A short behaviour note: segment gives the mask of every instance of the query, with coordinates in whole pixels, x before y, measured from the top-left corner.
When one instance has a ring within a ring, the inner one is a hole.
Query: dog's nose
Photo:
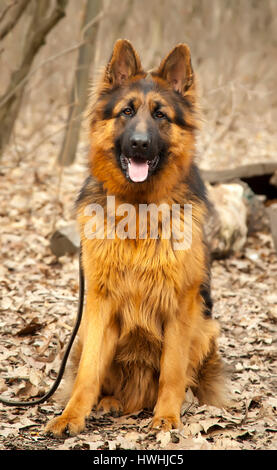
[[[143,133],[134,133],[130,138],[130,144],[132,149],[138,152],[145,153],[148,149],[150,144],[150,140],[148,135]]]

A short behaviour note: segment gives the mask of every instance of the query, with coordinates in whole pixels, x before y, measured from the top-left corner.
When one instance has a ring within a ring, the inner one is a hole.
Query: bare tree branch
[[[89,39],[79,50],[79,54],[75,72],[74,83],[72,88],[70,101],[77,103],[70,108],[68,118],[68,125],[60,153],[58,159],[59,165],[66,166],[72,164],[75,159],[79,138],[81,126],[81,117],[86,105],[88,93],[88,83],[90,67],[93,58],[95,54],[95,47],[97,31],[99,20],[103,15],[100,9],[102,5],[102,0],[94,0],[94,2],[87,0],[84,17],[83,25],[81,33],[84,40]]]
[[[3,21],[3,20],[10,9],[12,7],[18,3],[18,0],[14,0],[5,7],[4,8],[0,14],[0,22]]]
[[[49,14],[48,13],[51,3],[47,0],[33,2],[34,8],[32,19],[26,34],[23,50],[21,62],[17,70],[12,73],[9,85],[5,93],[0,99],[2,105],[0,111],[0,119],[1,123],[0,136],[0,152],[8,142],[10,138],[14,124],[18,114],[20,107],[26,82],[19,89],[18,86],[30,72],[33,61],[40,48],[44,45],[46,36],[51,30],[65,15],[65,9],[69,0],[55,0],[55,3]],[[14,88],[17,91],[14,93]]]
[[[11,13],[9,20],[0,27],[0,40],[2,40],[15,26],[23,13],[30,2],[30,0],[17,0],[6,6],[5,10],[1,13],[1,16],[0,21],[4,21],[3,20],[9,10],[11,10],[12,15]]]
[[[0,97],[0,107],[4,106],[7,101],[16,93],[21,86],[25,85],[34,74],[43,67],[51,62],[56,60],[69,53],[73,52],[81,47],[91,39],[87,38],[82,40],[78,43],[63,50],[52,56],[48,57],[29,72],[15,87],[10,93],[5,95],[2,100]],[[82,37],[86,30],[91,27],[97,23],[107,14],[107,10],[102,10],[95,18],[86,25],[82,32]]]

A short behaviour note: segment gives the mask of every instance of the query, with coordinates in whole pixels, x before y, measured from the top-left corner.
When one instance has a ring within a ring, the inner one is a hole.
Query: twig
[[[246,423],[248,418],[249,404],[250,406],[251,401],[250,399],[246,399],[245,402],[245,413],[239,424],[240,425],[242,425]]]
[[[1,15],[0,21],[2,21],[4,17],[5,17],[7,12],[11,7],[15,7],[13,13],[13,15],[7,23],[3,25],[0,29],[0,40],[2,40],[14,27],[26,8],[30,0],[21,0],[19,4],[18,5],[18,0],[15,0],[14,2],[8,5]]]
[[[205,157],[212,146],[214,144],[218,142],[223,139],[223,138],[231,127],[237,114],[235,111],[235,87],[233,81],[231,84],[231,111],[226,123],[222,129],[218,132],[214,134],[212,138],[211,138],[204,152],[204,154],[203,158]],[[218,90],[221,88],[225,88],[223,87],[219,87]]]
[[[191,409],[194,404],[193,402],[189,403],[188,404],[188,405],[184,411],[182,412],[182,416],[186,415],[186,413],[187,415],[190,409]]]
[[[109,9],[103,9],[89,22],[85,25],[81,32],[81,37],[83,38],[86,32],[89,28],[97,23],[107,14],[108,10]]]
[[[0,15],[0,22],[3,21],[3,20],[10,8],[17,4],[18,2],[18,0],[15,0],[9,4],[5,7]]]
[[[47,58],[39,64],[24,77],[13,89],[10,93],[5,96],[0,102],[0,107],[4,106],[7,101],[17,92],[20,87],[24,86],[29,79],[41,68],[49,63],[54,61],[67,54],[73,52],[81,47],[89,41],[89,39],[81,41],[78,43],[65,49],[54,55]],[[83,29],[82,34],[84,34],[85,30],[95,24],[100,21],[107,12],[103,10]]]
[[[49,57],[43,61],[36,67],[28,73],[28,75],[20,82],[18,84],[7,97],[5,97],[3,101],[0,101],[0,107],[5,104],[5,100],[6,101],[22,86],[41,68],[49,63],[58,59],[62,56],[67,54],[68,53],[73,52],[87,42],[88,41],[82,41],[77,44],[68,48],[67,48],[60,52],[54,55]]]
[[[60,132],[68,126],[68,123],[66,123],[62,125],[57,129],[49,134],[48,134],[35,145],[25,156],[29,156],[33,154],[44,142],[48,140],[52,137]],[[80,115],[76,117],[76,119],[80,117]]]
[[[35,50],[31,52],[28,50],[25,55],[24,59],[21,63],[26,63],[26,57],[33,56],[35,55],[37,49],[42,45],[45,38],[50,29],[54,26],[63,15],[63,13],[59,9],[57,5],[51,15],[41,26],[36,32],[36,36],[31,44],[30,43],[29,49],[33,48]],[[14,95],[21,86],[23,86],[30,77],[39,67],[38,65],[34,70],[29,72],[25,75],[23,79],[21,79],[11,91],[12,92],[7,93],[4,97],[0,102],[0,107],[4,106],[9,99]],[[44,62],[47,63],[47,58]]]
[[[76,115],[82,114],[86,106],[87,100],[87,91],[90,69],[96,48],[96,35],[97,35],[99,19],[103,17],[103,13],[100,12],[101,0],[96,0],[92,2],[87,1],[84,11],[82,29],[84,38],[89,40],[79,51],[78,56],[71,93],[71,101],[76,101],[76,105],[70,109],[67,120],[68,122],[68,127],[64,137],[60,152],[57,160],[60,165],[65,166],[71,165],[75,159],[77,150],[81,125],[81,121],[76,119]]]
[[[33,75],[42,67],[46,65],[50,62],[55,60],[68,53],[72,52],[80,47],[88,41],[83,41],[62,51],[61,52],[46,59],[42,62],[36,67],[27,74],[16,86],[16,87],[0,101],[0,107],[4,106],[7,101],[14,95],[21,86],[25,85],[25,84],[30,78]]]
[[[17,85],[27,76],[30,71],[35,57],[39,50],[45,43],[45,39],[53,27],[65,16],[68,0],[56,0],[50,12],[49,10],[50,2],[34,2],[35,7],[32,18],[26,33],[21,59],[18,68],[12,72],[7,90],[1,98],[2,104],[0,107],[0,119],[1,123],[0,142],[0,151],[2,155],[4,147],[8,144],[11,134],[13,128],[18,115],[22,100],[24,90],[23,86],[18,90]],[[15,89],[19,91],[14,94]]]

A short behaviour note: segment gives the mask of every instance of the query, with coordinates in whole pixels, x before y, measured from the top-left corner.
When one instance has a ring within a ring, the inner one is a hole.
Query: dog
[[[76,203],[81,238],[82,262],[87,289],[85,310],[72,356],[68,374],[71,383],[69,399],[63,413],[47,423],[46,432],[60,437],[65,432],[74,435],[85,429],[85,421],[94,407],[105,412],[131,413],[141,409],[153,410],[152,427],[167,430],[181,427],[180,411],[189,386],[200,402],[220,406],[224,403],[225,393],[223,364],[217,346],[220,325],[212,318],[209,255],[204,231],[209,205],[196,163],[196,134],[199,128],[199,117],[195,75],[192,67],[189,46],[178,44],[161,62],[157,68],[148,73],[143,70],[139,56],[129,41],[120,39],[116,42],[110,59],[92,95],[88,109],[88,120],[90,140],[90,171]],[[169,209],[165,217],[172,230],[162,237],[162,210],[150,211],[148,206]],[[177,222],[184,226],[185,248],[181,246],[176,228]],[[144,226],[138,235],[138,229],[142,224],[139,219],[141,207],[147,210]],[[151,226],[153,219],[157,229],[155,236],[150,236]]]

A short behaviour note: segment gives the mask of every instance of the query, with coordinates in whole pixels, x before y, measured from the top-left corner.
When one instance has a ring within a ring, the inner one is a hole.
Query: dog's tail
[[[200,404],[206,404],[219,407],[223,407],[229,404],[229,399],[230,399],[226,382],[227,375],[225,366],[217,350],[217,347],[214,341],[213,341],[209,352],[200,365],[196,374],[195,386],[191,387],[194,394],[198,399]]]

